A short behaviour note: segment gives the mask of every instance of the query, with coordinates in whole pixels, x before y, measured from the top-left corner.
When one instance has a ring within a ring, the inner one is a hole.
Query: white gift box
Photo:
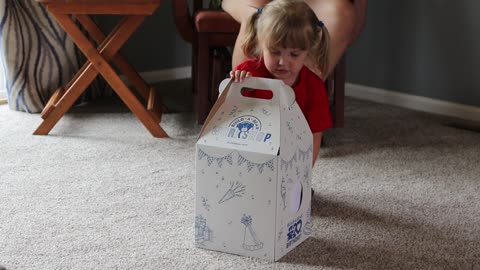
[[[313,137],[307,122],[296,102],[293,90],[280,80],[257,78],[248,78],[242,83],[235,83],[228,80],[223,81],[220,88],[224,89],[206,121],[196,144],[196,179],[195,242],[197,247],[276,261],[286,254],[306,239],[311,232],[311,178]],[[271,91],[273,95],[271,99],[266,99],[247,97],[242,94],[244,88],[267,90]]]

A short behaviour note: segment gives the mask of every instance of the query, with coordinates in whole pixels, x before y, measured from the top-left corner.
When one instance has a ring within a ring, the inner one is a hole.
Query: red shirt
[[[299,78],[297,84],[292,87],[296,97],[296,101],[304,115],[310,127],[312,133],[321,132],[332,127],[332,121],[326,89],[323,80],[305,66],[304,65],[299,74]],[[261,77],[274,79],[273,75],[266,68],[263,60],[255,59],[250,59],[238,65],[234,70],[244,70],[250,72],[253,77]],[[254,94],[258,97],[262,98],[261,94]]]

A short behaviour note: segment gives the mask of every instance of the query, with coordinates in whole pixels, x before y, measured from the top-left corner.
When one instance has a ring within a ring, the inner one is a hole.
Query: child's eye
[[[280,51],[275,50],[271,50],[270,53],[270,54],[275,55],[280,55]]]
[[[291,53],[291,56],[295,58],[299,56],[299,53]]]

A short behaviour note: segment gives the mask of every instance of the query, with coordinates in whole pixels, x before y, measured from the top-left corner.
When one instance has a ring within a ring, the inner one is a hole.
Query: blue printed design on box
[[[210,167],[215,160],[217,164],[221,169],[222,167],[224,159],[225,160],[226,160],[228,164],[232,165],[233,163],[232,153],[229,153],[228,155],[221,157],[214,157],[209,155],[202,150],[200,149],[198,149],[198,159],[199,161],[206,157],[208,165]]]
[[[196,243],[201,245],[202,244],[206,241],[212,241],[213,239],[213,232],[207,225],[206,219],[201,215],[199,215],[195,217],[195,239]]]
[[[198,247],[241,255],[278,260],[306,239],[311,230],[309,223],[311,177],[312,151],[313,137],[307,122],[295,100],[295,93],[281,81],[258,78],[251,78],[243,83],[236,83],[229,81],[222,82],[220,102],[213,109],[199,136],[196,146],[196,215],[202,215],[207,220],[204,227],[201,222],[199,228],[205,227],[200,235],[201,243]],[[272,91],[273,97],[269,100],[241,96],[241,88],[267,89]],[[207,237],[212,230],[215,234],[215,238]]]
[[[247,165],[248,172],[250,172],[256,166],[261,174],[263,171],[264,166],[266,166],[272,171],[274,170],[273,163],[273,159],[268,161],[264,163],[258,163],[250,161],[244,157],[240,154],[239,153],[238,162],[238,166],[240,166],[244,163],[248,164]]]
[[[245,225],[244,238],[243,244],[242,246],[245,250],[254,251],[252,250],[257,250],[263,248],[263,244],[259,239],[256,234],[252,226],[252,219],[250,215],[248,215],[248,216],[244,214],[241,220],[241,223]]]
[[[302,220],[302,216],[300,216],[293,221],[288,224],[287,241],[286,247],[288,248],[289,247],[300,239],[302,234],[302,228],[303,224]]]
[[[217,164],[221,169],[223,165],[223,161],[227,161],[228,165],[233,165],[233,151],[226,156],[216,157],[209,155],[199,147],[197,150],[197,160],[200,161],[206,157],[208,168],[213,164]],[[240,166],[245,163],[247,166],[247,171],[250,173],[255,166],[261,174],[266,166],[270,171],[274,171],[273,159],[267,161],[262,163],[259,163],[251,161],[246,158],[239,153],[238,154],[237,165]]]
[[[227,201],[236,197],[242,197],[245,191],[245,187],[247,187],[238,181],[234,183],[232,182],[229,189],[227,190],[219,201],[219,204],[223,203]]]
[[[229,138],[236,139],[240,141],[253,141],[263,143],[270,142],[272,138],[272,133],[268,132],[262,131],[262,123],[260,119],[254,116],[250,115],[242,115],[232,120],[228,126],[220,127],[215,126],[212,130],[212,134],[219,137]]]

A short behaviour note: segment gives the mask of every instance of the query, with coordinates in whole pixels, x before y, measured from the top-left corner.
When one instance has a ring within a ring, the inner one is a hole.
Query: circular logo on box
[[[237,138],[246,138],[251,131],[260,131],[261,129],[261,122],[257,117],[250,115],[246,115],[235,118],[229,125],[229,127],[234,128],[235,128],[237,132]]]

